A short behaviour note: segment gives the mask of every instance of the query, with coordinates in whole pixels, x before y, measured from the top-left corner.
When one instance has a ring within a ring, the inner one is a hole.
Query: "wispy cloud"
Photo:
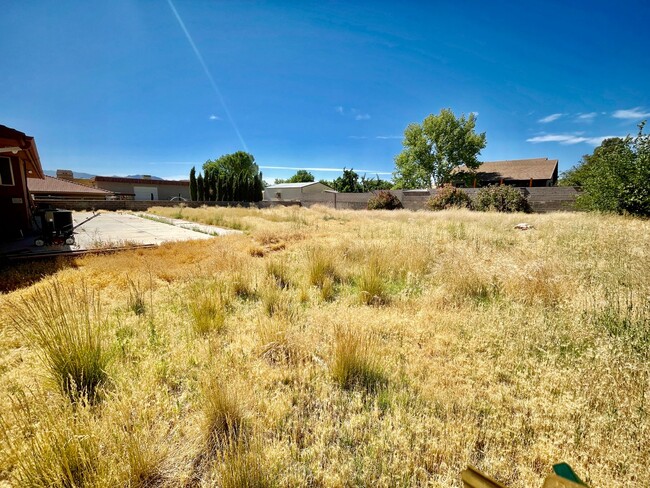
[[[583,113],[577,114],[576,119],[576,121],[581,122],[591,122],[596,118],[598,114],[595,112],[592,112],[588,113]]]
[[[385,140],[392,139],[401,139],[404,137],[400,135],[380,136],[382,135],[374,137],[377,139]]]
[[[301,167],[279,166],[258,166],[262,169],[290,170],[303,170],[312,171],[335,172],[342,172],[343,168],[317,167]],[[359,174],[360,173],[368,173],[386,175],[390,175],[393,173],[389,172],[372,170],[373,169],[360,169],[354,168],[354,171]]]
[[[217,120],[221,120],[221,118],[214,114],[212,114],[209,116],[209,120],[213,121]]]
[[[610,138],[618,137],[620,136],[608,136],[588,137],[572,134],[546,134],[544,135],[536,136],[528,139],[525,141],[532,143],[539,143],[556,142],[562,145],[572,145],[582,143],[586,143],[595,146],[597,146],[601,144],[603,140]]]
[[[650,112],[646,111],[641,107],[634,107],[636,108],[621,110],[617,110],[613,112],[612,117],[620,119],[632,120],[635,119],[642,119],[650,116]]]
[[[558,119],[564,115],[565,114],[559,113],[554,113],[538,120],[538,122],[543,123],[549,123],[554,121]]]
[[[352,118],[357,121],[368,120],[372,117],[367,113],[355,108],[351,108],[347,109],[343,106],[339,105],[339,106],[334,107],[335,112],[341,115],[341,116],[348,117]]]

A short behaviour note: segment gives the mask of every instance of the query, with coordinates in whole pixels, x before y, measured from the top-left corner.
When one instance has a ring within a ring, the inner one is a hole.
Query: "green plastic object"
[[[553,469],[556,475],[563,478],[571,481],[583,486],[587,486],[577,475],[570,466],[566,463],[560,463],[553,466]]]

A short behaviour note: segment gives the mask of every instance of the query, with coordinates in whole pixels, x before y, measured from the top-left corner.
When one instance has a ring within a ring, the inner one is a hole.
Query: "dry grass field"
[[[12,280],[24,272],[30,283],[0,295],[0,486],[225,487],[461,486],[459,473],[469,462],[512,487],[539,487],[554,463],[565,461],[592,487],[650,486],[650,221],[588,214],[509,215],[446,211],[437,213],[340,211],[322,208],[230,209],[158,209],[153,213],[241,229],[244,234],[79,259],[41,268],[46,276],[37,280],[38,264],[9,271]],[[513,229],[522,219],[535,227],[527,232]]]

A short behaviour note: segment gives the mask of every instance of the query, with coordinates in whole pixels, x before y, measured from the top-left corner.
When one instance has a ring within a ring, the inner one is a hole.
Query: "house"
[[[43,179],[44,175],[34,138],[14,129],[0,125],[0,216],[2,216],[2,225],[0,225],[0,242],[23,237],[32,230],[32,201],[28,189],[28,179]]]
[[[90,180],[94,188],[106,190],[114,193],[117,198],[122,199],[147,200],[170,200],[175,197],[190,200],[189,181],[179,181],[155,179],[146,176],[142,178],[112,177],[102,176],[94,176]]]
[[[264,201],[301,201],[304,195],[314,195],[322,193],[326,191],[334,191],[329,187],[319,182],[306,182],[304,183],[284,183],[267,186],[264,191]]]
[[[110,191],[81,184],[65,179],[52,177],[45,175],[44,179],[28,178],[27,183],[29,192],[35,202],[44,202],[52,200],[105,200],[114,198],[114,193]]]
[[[555,186],[558,178],[558,160],[550,160],[546,158],[525,159],[485,162],[475,171],[468,171],[463,165],[454,172],[456,183],[463,183],[467,186],[477,187],[497,184],[504,184],[519,187],[538,187]]]

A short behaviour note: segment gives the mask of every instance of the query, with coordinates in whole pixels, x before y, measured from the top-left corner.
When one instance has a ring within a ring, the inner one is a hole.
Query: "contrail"
[[[314,167],[309,167],[275,166],[259,166],[260,169],[271,169],[294,170],[320,171],[327,172],[342,172],[343,168]],[[354,169],[355,173],[369,173],[387,175],[392,175],[392,172],[387,172],[371,170],[361,169]]]
[[[194,42],[190,34],[171,0],[167,0],[170,7],[184,33],[204,71],[225,112],[227,117],[238,137],[242,146],[246,152],[249,152],[246,144],[226,104],[219,88],[212,76],[202,56]]]

